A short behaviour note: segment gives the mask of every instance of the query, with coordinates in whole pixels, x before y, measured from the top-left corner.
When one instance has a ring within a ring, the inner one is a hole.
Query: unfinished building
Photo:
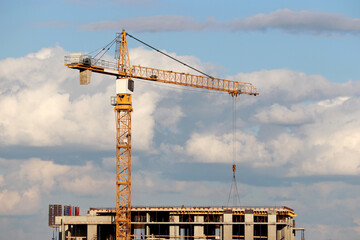
[[[250,240],[255,239],[282,240],[295,240],[295,231],[300,230],[303,238],[304,229],[300,228],[295,228],[295,214],[293,209],[285,206],[281,207],[238,207],[234,208],[218,207],[147,207],[132,207],[131,212],[131,239],[175,239],[183,240],[210,239],[221,239],[225,240],[236,239]],[[88,212],[86,216],[55,216],[55,222],[51,227],[55,227],[59,229],[59,240],[74,239],[85,239],[89,240],[102,239],[111,240],[115,239],[115,209],[99,208],[91,208]]]

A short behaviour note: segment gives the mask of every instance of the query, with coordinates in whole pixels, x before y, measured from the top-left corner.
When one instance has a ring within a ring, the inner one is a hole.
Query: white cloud
[[[71,166],[60,165],[55,163],[51,161],[44,161],[40,159],[36,158],[32,158],[23,162],[20,166],[18,171],[14,172],[23,184],[24,183],[34,186],[38,186],[42,190],[48,192],[54,188],[56,184],[56,180],[67,174],[71,170]],[[7,160],[10,161],[12,160]]]
[[[62,59],[67,53],[59,47],[43,49],[36,53],[31,53],[24,57],[15,59],[8,58],[0,61],[0,84],[1,88],[0,103],[1,114],[0,123],[0,144],[9,146],[21,144],[27,146],[54,146],[74,144],[91,146],[96,149],[113,149],[115,134],[115,115],[109,103],[110,96],[114,95],[115,90],[114,81],[101,81],[107,77],[95,73],[92,82],[89,86],[78,86],[78,73],[63,66]],[[133,116],[133,147],[138,150],[154,152],[153,143],[155,120],[155,115],[160,100],[169,96],[169,90],[152,85],[145,86],[139,83],[135,87],[135,92],[133,98],[134,111]],[[169,61],[153,52],[141,48],[131,50],[131,55],[134,63],[138,62],[140,58],[146,64],[158,67],[165,67]],[[163,107],[161,112],[159,121],[164,126],[175,129],[179,120],[183,115],[179,107],[169,110]],[[199,63],[198,59],[190,57],[182,57],[187,60]],[[171,124],[164,122],[166,119],[171,120]],[[174,62],[167,65],[174,66]],[[183,69],[181,66],[176,69]]]
[[[342,83],[338,83],[332,82],[320,75],[308,75],[302,72],[298,72],[286,69],[276,69],[274,70],[262,70],[257,72],[247,73],[241,73],[229,78],[244,82],[249,82],[258,88],[260,94],[258,97],[246,98],[242,98],[241,102],[253,101],[267,101],[272,105],[281,102],[290,103],[288,102],[304,103],[346,96],[351,96],[358,93],[360,89],[360,81],[349,81]]]
[[[41,198],[39,190],[35,187],[31,187],[23,191],[11,190],[3,189],[0,193],[0,216],[13,215],[24,215],[33,214],[40,208]]]
[[[328,99],[316,102],[312,104],[304,104],[303,102],[298,104],[293,104],[289,106],[283,105],[278,104],[278,103],[258,109],[256,114],[252,117],[257,121],[261,123],[285,125],[300,125],[313,123],[317,118],[330,111],[336,107],[341,107],[350,97],[337,97],[333,99]]]
[[[10,160],[2,159],[1,167],[6,172],[2,175],[0,194],[0,215],[26,215],[36,213],[42,205],[42,200],[55,194],[62,191],[62,195],[69,194],[73,194],[77,196],[108,196],[113,194],[115,174],[111,171],[109,172],[87,161],[84,165],[76,166],[57,164],[52,161],[43,160],[41,159],[33,158],[24,160]]]
[[[274,167],[286,168],[285,176],[342,175],[360,175],[360,161],[357,157],[360,153],[358,147],[360,143],[360,123],[359,119],[360,115],[359,109],[360,101],[357,96],[347,97],[338,97],[322,100],[306,105],[303,99],[294,103],[285,101],[281,104],[264,104],[268,99],[260,99],[258,104],[251,106],[256,113],[252,118],[258,121],[261,125],[259,132],[246,132],[240,129],[246,129],[246,125],[238,129],[236,142],[237,162],[246,164],[255,168]],[[205,128],[207,132],[192,134],[187,141],[185,147],[179,146],[162,146],[163,151],[168,152],[174,151],[180,154],[185,154],[189,156],[186,161],[217,163],[230,163],[234,160],[233,151],[232,134],[228,134],[222,123],[214,123],[219,127]],[[262,131],[273,128],[276,126],[277,132],[270,131],[271,135],[264,135]],[[346,87],[352,87],[346,83]],[[222,128],[226,131],[218,131]],[[216,131],[210,129],[217,129]]]
[[[357,159],[359,138],[356,129],[360,128],[358,107],[359,101],[355,94],[359,91],[359,82],[333,83],[321,76],[305,74],[288,70],[263,71],[232,76],[240,81],[251,82],[260,89],[261,95],[256,98],[243,97],[239,106],[244,113],[250,113],[250,119],[241,119],[241,129],[237,135],[237,148],[238,161],[254,167],[293,165],[288,174],[295,175],[358,174],[360,164]],[[111,81],[102,81],[104,76],[94,76],[93,82],[88,86],[77,86],[78,74],[64,67],[61,59],[66,53],[62,48],[56,47],[42,50],[18,59],[7,59],[0,61],[0,69],[5,69],[0,75],[3,93],[0,97],[0,106],[2,117],[0,121],[0,144],[7,146],[21,145],[34,146],[57,146],[75,144],[90,146],[96,149],[114,149],[115,116],[109,104],[109,96],[113,95],[114,89]],[[179,101],[182,91],[176,92],[150,84],[142,84],[140,80],[135,86],[133,122],[133,149],[154,153],[158,152],[154,140],[157,133],[156,126],[161,126],[175,133],[179,122],[186,115]],[[169,147],[181,155],[181,148],[197,162],[232,162],[232,136],[227,133],[226,123],[216,123],[211,126],[204,122],[202,128],[208,132],[200,133],[194,125],[187,130],[188,138],[184,146]],[[173,68],[178,71],[184,71],[183,67],[157,56],[154,52],[139,48],[129,50],[134,63],[142,62],[146,65],[152,65],[159,68]],[[252,119],[258,124],[277,125],[283,128],[271,138],[262,138],[246,128],[253,126]],[[199,59],[189,56],[182,56],[183,60],[202,66]],[[26,81],[22,78],[21,69],[23,64],[27,64]],[[48,82],[55,71],[57,74],[53,81]],[[173,101],[166,106],[167,99]],[[159,145],[164,146],[161,141]]]
[[[198,134],[193,134],[187,142],[186,145],[186,152],[190,155],[195,156],[199,161],[204,162],[227,162],[231,161],[232,151],[231,145],[232,135],[226,135],[218,136],[207,134],[202,135]]]
[[[158,101],[160,100],[160,96],[156,92],[150,91],[140,95],[135,99],[133,105],[135,110],[134,111],[133,118],[137,120],[132,122],[132,127],[133,131],[132,142],[135,148],[145,150],[150,152],[154,152],[153,140],[154,136],[155,119],[154,114],[156,110],[156,106]]]
[[[342,239],[345,237],[351,239],[358,239],[360,235],[358,231],[358,217],[353,213],[359,211],[359,207],[358,203],[359,199],[358,192],[360,186],[341,182],[325,181],[327,182],[303,183],[294,183],[288,186],[258,187],[243,185],[245,193],[243,197],[243,202],[253,202],[260,198],[260,204],[265,204],[268,202],[270,206],[287,206],[293,208],[298,215],[295,219],[297,227],[302,227],[306,228],[305,237],[309,239],[319,239],[323,240],[330,239]]]
[[[254,119],[262,123],[269,123],[289,125],[296,124],[302,124],[311,122],[313,119],[313,115],[308,111],[308,108],[302,105],[294,105],[289,109],[288,107],[277,104],[274,104],[269,107],[264,108],[266,109],[261,109],[254,115]]]
[[[261,95],[257,97],[243,97],[240,101],[241,116],[237,139],[237,162],[255,171],[262,171],[268,175],[279,173],[291,181],[293,175],[313,181],[311,176],[328,175],[346,175],[350,177],[359,175],[359,147],[360,117],[359,82],[333,83],[323,77],[282,69],[234,75],[237,80],[253,82],[260,89]],[[33,146],[59,146],[81,144],[94,150],[114,148],[115,120],[113,109],[109,105],[109,96],[114,94],[113,82],[103,81],[104,77],[94,74],[93,82],[88,86],[78,86],[78,73],[67,69],[63,66],[62,57],[67,52],[56,46],[18,59],[7,59],[0,61],[1,94],[0,99],[0,143],[4,148],[22,145]],[[221,204],[228,199],[219,193],[229,193],[226,184],[215,181],[203,182],[165,178],[161,160],[156,161],[156,171],[144,162],[165,154],[172,157],[167,161],[193,161],[205,163],[221,163],[230,164],[232,160],[232,138],[229,121],[219,117],[229,113],[221,103],[212,108],[201,109],[205,115],[204,120],[197,120],[185,109],[194,107],[202,99],[189,101],[190,105],[178,101],[184,92],[170,90],[151,84],[143,84],[139,81],[135,86],[133,122],[133,141],[136,150],[144,150],[143,155],[136,156],[137,168],[133,177],[134,202],[145,204],[194,204],[198,203]],[[34,214],[42,207],[44,200],[55,195],[53,189],[77,198],[103,198],[114,193],[114,170],[111,157],[103,160],[99,167],[88,161],[79,166],[66,165],[43,159],[30,158],[23,160],[12,160],[0,159],[0,215],[19,215]],[[285,199],[281,203],[297,208],[299,213],[304,212],[313,220],[315,214],[324,214],[331,209],[345,209],[349,217],[359,200],[357,186],[335,182],[323,182],[319,184],[293,184],[288,187],[257,187],[240,185],[242,196],[246,198],[245,203],[260,204],[273,203],[275,198]],[[134,64],[143,63],[148,66],[185,71],[182,67],[176,67],[151,51],[139,48],[130,50]],[[179,130],[182,139],[176,141],[160,138],[157,126],[176,130],[181,119],[190,120],[185,128]],[[185,60],[206,68],[199,60],[190,56],[184,56]],[[357,219],[353,219],[354,227],[348,228],[355,236]],[[27,64],[26,73],[19,71],[23,65]],[[276,129],[265,136],[264,129]],[[299,196],[295,201],[289,196]],[[315,209],[317,213],[308,213]],[[29,202],[23,207],[22,202]],[[148,153],[154,154],[149,158]]]
[[[234,159],[233,151],[234,152],[233,138],[232,134],[217,135],[209,134],[193,134],[186,143],[185,153],[194,158],[187,159],[187,161],[203,162],[208,163],[231,163],[235,160],[238,163],[243,163],[256,168],[261,167],[283,166],[285,164],[292,161],[294,156],[299,153],[303,144],[302,141],[288,134],[282,134],[277,137],[266,142],[263,142],[257,139],[254,135],[238,132],[236,140],[236,159]],[[179,153],[184,151],[181,149],[177,148]],[[284,146],[289,146],[285,148]]]
[[[346,226],[341,226],[340,228],[338,224],[313,224],[311,225],[307,224],[303,225],[306,229],[305,233],[305,237],[308,238],[307,236],[311,236],[312,239],[328,240],[337,239],[343,239],[345,235],[347,239],[358,239],[360,236],[360,234],[358,234],[354,231],[354,227]]]
[[[130,57],[132,65],[139,65],[148,67],[152,67],[157,69],[161,69],[189,73],[194,73],[194,71],[187,67],[173,60],[172,60],[165,56],[153,50],[148,50],[141,46],[136,48],[130,49],[129,50]],[[175,53],[170,53],[165,50],[161,50],[165,53],[176,59],[177,59],[201,71],[209,72],[217,67],[209,63],[206,64],[201,62],[199,58],[192,56],[180,56]]]
[[[64,190],[69,193],[71,193],[76,196],[85,196],[89,197],[98,196],[109,196],[111,192],[113,192],[115,188],[114,180],[115,176],[111,174],[98,171],[94,171],[96,167],[92,170],[84,172],[84,174],[73,176],[75,175],[71,175],[70,178],[63,178],[59,186]],[[79,167],[71,170],[75,172]]]
[[[304,10],[300,11],[295,11],[288,9],[281,9],[265,14],[263,13],[240,19],[235,19],[228,21],[218,21],[213,17],[201,22],[195,20],[189,17],[176,15],[160,16],[141,17],[113,20],[103,21],[90,23],[83,26],[83,30],[90,31],[111,30],[126,29],[130,31],[145,32],[163,32],[186,31],[235,31],[239,32],[244,31],[263,31],[273,29],[281,30],[287,33],[308,34],[326,36],[345,34],[360,34],[360,19],[348,17],[344,15],[336,13],[329,13],[313,12]]]
[[[4,183],[4,178],[2,174],[0,174],[0,187],[2,187]]]
[[[355,217],[357,218],[354,219],[354,223],[357,225],[353,228],[358,235],[359,237],[360,235],[360,218]]]
[[[303,141],[306,145],[302,155],[305,155],[299,164],[303,170],[305,174],[315,175],[320,174],[347,174],[352,175],[360,173],[360,161],[357,157],[359,153],[358,147],[360,143],[360,135],[358,134],[360,129],[360,123],[359,119],[360,113],[357,108],[360,102],[358,98],[353,97],[345,101],[333,100],[338,104],[325,105],[321,101],[317,107],[322,110],[317,111],[316,120],[311,124],[307,124],[300,127],[298,131],[298,138],[303,137]]]
[[[180,120],[184,117],[185,117],[185,114],[182,109],[181,106],[177,105],[176,106],[168,107],[159,107],[156,114],[155,119],[158,123],[164,127],[169,129],[173,132],[177,132],[177,126]]]
[[[223,134],[219,135],[211,134],[204,134],[194,133],[186,143],[185,150],[186,154],[193,156],[195,161],[201,162],[218,163],[230,163],[234,161],[233,154],[233,134]],[[247,163],[253,165],[257,165],[261,166],[268,165],[271,160],[269,152],[266,148],[265,144],[258,141],[254,135],[238,132],[236,137],[236,148],[237,162]]]
[[[133,176],[132,180],[133,202],[137,205],[149,205],[162,203],[162,205],[179,206],[184,205],[189,206],[193,206],[194,204],[218,206],[219,205],[224,205],[227,198],[223,198],[223,194],[228,191],[224,186],[224,184],[212,181],[203,181],[175,180],[164,177],[161,171],[153,171],[143,170],[141,171],[137,171]]]
[[[111,157],[103,158],[102,161],[102,166],[106,169],[114,169],[116,165],[116,157],[114,156],[115,157]]]

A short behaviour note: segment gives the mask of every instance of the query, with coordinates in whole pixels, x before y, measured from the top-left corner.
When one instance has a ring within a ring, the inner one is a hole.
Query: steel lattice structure
[[[126,38],[127,34],[124,29],[121,33],[117,34],[115,40],[117,44],[116,51],[117,63],[107,61],[96,58],[80,53],[74,53],[65,57],[65,65],[70,68],[80,70],[80,84],[90,84],[91,72],[95,72],[115,76],[119,79],[127,80],[133,78],[198,88],[226,92],[235,97],[241,94],[253,95],[255,96],[259,94],[256,88],[250,83],[214,78],[208,75],[204,76],[145,67],[137,66],[131,66]],[[116,115],[116,240],[129,240],[131,237],[131,123],[132,101],[130,93],[118,93],[114,102]]]

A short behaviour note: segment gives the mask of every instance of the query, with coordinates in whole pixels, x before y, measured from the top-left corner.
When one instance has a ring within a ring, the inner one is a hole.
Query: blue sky
[[[78,72],[65,68],[62,58],[70,52],[89,52],[104,46],[123,28],[136,37],[212,75],[232,80],[251,82],[259,89],[260,96],[242,96],[237,103],[237,179],[242,205],[284,205],[294,208],[297,214],[296,225],[307,229],[307,239],[358,239],[360,235],[359,201],[360,197],[360,162],[359,157],[360,131],[359,64],[360,48],[360,3],[355,1],[176,1],[146,0],[69,1],[1,1],[0,101],[0,225],[1,239],[42,239],[53,236],[47,225],[47,208],[50,203],[80,205],[83,215],[88,207],[115,206],[114,155],[115,118],[109,99],[116,92],[112,77],[94,74],[90,86],[79,86]],[[159,84],[136,81],[134,97],[133,130],[133,193],[132,200],[134,205],[205,205],[222,206],[226,204],[232,176],[232,104],[227,95]],[[185,72],[189,70],[128,38],[131,64]]]

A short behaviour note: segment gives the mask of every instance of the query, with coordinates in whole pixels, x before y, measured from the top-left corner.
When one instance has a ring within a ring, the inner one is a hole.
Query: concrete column
[[[219,228],[219,238],[216,237],[216,239],[226,240],[223,238],[223,226],[225,225],[220,225]]]
[[[146,227],[145,233],[147,237],[150,235],[150,228],[148,224],[150,221],[150,214],[148,213],[146,213],[146,224],[147,222]]]
[[[60,220],[62,221],[60,231],[61,239],[64,240],[66,239],[66,236],[71,236],[71,234],[69,230],[69,225],[64,224],[64,220]]]
[[[295,231],[294,233],[293,228],[295,228],[295,220],[292,219],[291,222],[292,222],[291,229],[291,234],[292,238],[290,239],[295,240]]]
[[[268,240],[277,240],[276,237],[276,211],[274,210],[269,210],[268,213]]]
[[[277,230],[277,236],[276,240],[281,240],[285,238],[283,229],[279,229],[281,230]]]
[[[178,239],[178,238],[180,235],[180,229],[179,225],[170,225],[169,233],[170,235],[170,239]],[[178,215],[174,215],[172,216],[173,220],[173,223],[179,223],[179,217]]]
[[[285,239],[293,240],[293,236],[292,225],[293,223],[291,218],[290,217],[286,217],[286,225],[284,229],[285,231]]]
[[[245,236],[245,240],[253,240],[254,234],[254,219],[253,210],[245,210],[245,224],[244,228]]]
[[[70,225],[65,225],[65,234],[67,237],[71,237],[72,226]]]
[[[199,216],[195,216],[194,221],[195,222],[194,229],[194,235],[195,239],[198,238],[203,238],[204,236],[204,216],[200,215]],[[195,224],[197,223],[200,223],[200,225]]]
[[[286,227],[286,239],[292,240],[291,239],[291,234],[290,227],[288,224]]]
[[[292,225],[288,225],[286,228],[287,232],[287,237],[288,237],[287,239],[291,240],[295,240],[295,235],[294,237],[293,229]]]
[[[65,220],[61,219],[61,229],[60,227],[61,239],[64,240],[65,240],[65,226],[64,221]]]
[[[223,240],[232,239],[233,234],[232,236],[233,231],[232,226],[232,210],[227,211],[227,210],[224,211],[223,220]]]
[[[88,224],[87,227],[87,240],[97,240],[97,225],[95,224]]]

